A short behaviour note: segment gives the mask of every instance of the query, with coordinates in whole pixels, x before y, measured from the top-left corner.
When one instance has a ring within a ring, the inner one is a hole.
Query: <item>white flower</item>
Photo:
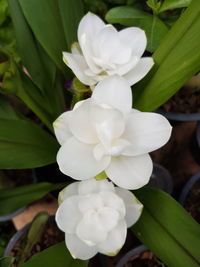
[[[152,57],[141,57],[145,50],[147,43],[145,32],[139,28],[135,27],[129,27],[118,32],[112,25],[108,24],[107,25],[97,16],[89,12],[89,13],[82,18],[78,28],[78,38],[79,44],[75,43],[72,46],[72,53],[64,52],[63,55],[64,62],[71,68],[74,73],[81,82],[92,87],[107,76],[114,75],[116,74],[124,77],[128,81],[129,85],[133,85],[144,77],[150,70],[154,63]]]
[[[168,121],[161,115],[155,113],[141,112],[131,109],[132,101],[132,94],[131,89],[126,80],[119,76],[113,76],[105,79],[95,87],[91,98],[77,103],[72,111],[64,112],[54,123],[54,130],[61,147],[57,155],[57,160],[60,170],[65,174],[70,176],[75,179],[80,180],[88,179],[95,176],[104,171],[111,180],[119,186],[128,189],[137,189],[148,183],[150,177],[152,172],[152,161],[148,153],[161,147],[168,141],[171,133],[171,127]]]
[[[112,183],[107,180],[97,181],[94,179],[89,179],[91,180],[73,183],[66,187],[59,195],[59,201],[60,205],[56,214],[56,221],[59,228],[65,232],[65,237],[66,245],[73,257],[85,260],[91,258],[98,252],[108,255],[116,255],[123,245],[124,244],[127,232],[127,227],[131,226],[139,219],[143,206],[130,191],[120,188],[114,187]]]

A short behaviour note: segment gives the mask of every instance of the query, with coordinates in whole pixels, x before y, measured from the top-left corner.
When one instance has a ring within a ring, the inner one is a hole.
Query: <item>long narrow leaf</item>
[[[66,73],[66,68],[62,60],[62,51],[66,50],[67,46],[65,39],[64,32],[60,16],[59,9],[57,1],[53,0],[47,0],[43,1],[37,0],[18,0],[21,6],[25,16],[29,24],[37,39],[40,43],[44,49],[55,63],[59,69]]]
[[[40,58],[36,44],[36,42],[23,14],[20,6],[18,0],[9,0],[9,6],[12,19],[15,30],[16,36],[19,52],[23,62],[24,66],[25,66],[32,77],[37,86],[42,90],[45,85],[46,74]]]
[[[0,119],[0,168],[4,169],[8,169],[12,168],[16,169],[31,168],[42,166],[55,162],[56,158],[56,154],[58,149],[58,145],[56,141],[53,137],[33,123],[28,121],[22,120],[16,120]]]
[[[0,189],[0,203],[1,201],[0,210],[0,216],[4,216],[6,215],[14,212],[20,208],[25,206],[41,198],[51,191],[59,189],[67,185],[66,184],[66,183],[53,184],[45,182],[41,183],[40,183],[28,185],[12,188],[8,188]]]
[[[200,36],[199,32],[200,26],[200,6],[198,1],[193,1],[185,12],[175,24],[163,40],[161,44],[154,54],[153,57],[155,61],[155,66],[148,76],[141,82],[137,85],[133,87],[134,101],[134,106],[139,109],[145,111],[150,111],[154,110],[165,102],[182,87],[187,80],[193,75],[200,70]]]
[[[64,242],[61,242],[33,256],[30,260],[23,264],[18,267],[42,267],[46,266],[51,267],[59,266],[60,267],[85,267],[89,265],[87,265],[87,261],[76,260],[72,258],[72,257],[69,253]]]
[[[71,44],[76,41],[77,41],[77,31],[78,25],[81,19],[84,15],[84,9],[83,5],[82,0],[75,0],[77,1],[71,0],[58,0],[60,12],[61,16],[66,39],[68,44],[68,50],[72,49],[71,48]]]
[[[19,117],[15,111],[12,107],[6,100],[3,96],[0,96],[0,118],[9,119],[15,119],[13,120],[19,119]]]
[[[0,267],[11,267],[13,262],[14,262],[14,258],[12,257],[2,257],[4,258],[0,258]]]
[[[140,219],[132,228],[133,231],[139,239],[165,263],[170,267],[195,267],[200,266],[200,256],[199,252],[200,242],[200,227],[184,209],[173,198],[162,191],[149,188],[145,188],[134,192],[137,197],[144,204],[144,209]]]
[[[163,21],[162,21],[156,16],[150,14],[141,10],[128,6],[122,6],[120,7],[115,7],[110,10],[109,11],[106,15],[106,20],[110,23],[119,23],[126,26],[136,26],[142,28],[145,32],[147,36],[147,50],[151,52],[154,52],[156,48],[157,48],[161,41],[168,31],[168,28]]]

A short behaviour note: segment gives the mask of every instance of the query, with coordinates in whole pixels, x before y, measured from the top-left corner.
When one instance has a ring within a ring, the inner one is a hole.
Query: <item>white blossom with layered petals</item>
[[[129,27],[118,32],[112,25],[108,24],[107,25],[97,16],[89,12],[88,14],[84,16],[80,22],[78,29],[78,39],[79,43],[74,43],[72,46],[72,53],[64,52],[63,54],[63,58],[68,67],[72,69],[77,78],[83,83],[92,87],[107,76],[114,75],[116,74],[124,77],[128,81],[129,85],[133,85],[144,77],[150,70],[154,63],[152,57],[141,57],[145,50],[147,43],[145,32],[139,28],[135,27]]]
[[[131,89],[126,80],[119,76],[107,77],[95,87],[91,98],[78,102],[72,111],[64,112],[54,123],[54,130],[61,147],[57,155],[57,160],[60,170],[65,174],[70,176],[75,179],[80,180],[88,179],[97,175],[104,171],[111,180],[117,185],[123,188],[130,189],[137,189],[147,184],[152,172],[152,161],[148,153],[161,147],[167,142],[171,134],[171,126],[165,117],[159,114],[139,111],[131,108],[132,104],[132,94]]]
[[[107,180],[96,181],[95,179],[90,179],[90,180],[72,183],[59,193],[59,207],[56,214],[56,221],[59,228],[65,232],[65,239],[66,245],[73,257],[86,260],[94,256],[98,252],[108,255],[114,255],[118,253],[125,241],[128,227],[132,226],[139,218],[141,214],[143,206],[130,191],[120,188],[114,187],[112,183]]]

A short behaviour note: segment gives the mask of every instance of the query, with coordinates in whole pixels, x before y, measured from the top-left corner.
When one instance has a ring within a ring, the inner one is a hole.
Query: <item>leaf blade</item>
[[[106,15],[106,20],[110,23],[119,23],[126,26],[135,26],[139,27],[144,30],[147,36],[147,50],[151,52],[154,52],[160,43],[161,41],[168,31],[168,27],[156,16],[154,16],[148,13],[130,6],[120,6],[122,7],[117,7],[110,9]]]
[[[62,25],[58,7],[57,1],[51,0],[47,1],[31,0],[28,1],[24,0],[18,0],[21,6],[25,16],[34,34],[41,45],[59,69],[65,73],[66,69],[64,64],[62,60],[62,51],[66,50],[66,46],[67,46],[64,35],[64,31]],[[43,15],[45,10],[45,16]]]
[[[4,169],[8,169],[12,168],[17,169],[30,168],[42,166],[52,163],[56,161],[56,154],[58,149],[58,145],[55,139],[46,132],[32,122],[23,120],[16,120],[0,119],[0,168]],[[13,134],[13,129],[16,131]]]
[[[53,191],[61,188],[67,185],[67,183],[63,183],[53,184],[45,182],[41,183],[40,183],[28,185],[12,188],[6,188],[0,189],[0,199],[1,203],[0,208],[0,216],[4,216],[10,214],[23,207],[41,198],[51,191]]]
[[[200,244],[199,238],[200,234],[200,227],[174,199],[162,191],[149,188],[143,188],[143,189],[133,192],[144,205],[144,210],[140,219],[132,228],[137,237],[151,250],[170,267],[181,267],[186,266],[197,267],[200,263],[200,257],[198,248]]]
[[[156,51],[153,56],[155,63],[154,67],[144,80],[133,86],[134,102],[134,107],[143,111],[153,111],[168,100],[169,98],[179,90],[190,77],[200,70],[200,52],[199,48],[200,44],[200,37],[199,33],[200,21],[200,15],[199,17],[200,7],[197,1],[193,1],[185,12],[174,25],[165,37]]]
[[[41,267],[46,266],[50,267],[54,267],[58,265],[58,261],[59,263],[59,267],[86,267],[87,265],[87,261],[76,260],[72,258],[68,251],[64,242],[61,242],[33,256],[30,260],[23,264],[18,267],[36,267],[34,266]]]
[[[78,25],[81,19],[84,15],[84,9],[82,0],[77,0],[75,1],[71,0],[65,1],[67,0],[58,0],[59,9],[65,34],[65,37],[68,44],[68,51],[70,51],[72,43],[76,41],[77,41],[77,33]]]

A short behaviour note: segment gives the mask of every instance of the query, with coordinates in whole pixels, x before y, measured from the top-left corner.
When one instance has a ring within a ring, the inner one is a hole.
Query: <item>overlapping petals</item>
[[[74,183],[66,187],[59,195],[59,207],[56,214],[56,221],[59,228],[65,232],[65,239],[66,245],[74,258],[86,260],[92,257],[99,252],[108,255],[115,255],[121,248],[124,244],[127,232],[127,228],[133,225],[139,218],[141,214],[143,206],[130,191],[114,187],[112,183],[107,180],[97,181],[93,178],[88,180]]]
[[[116,75],[106,78],[95,87],[91,98],[77,103],[74,109],[61,115],[54,123],[55,134],[61,146],[57,156],[57,161],[62,172],[78,180],[85,180],[97,175],[104,171],[111,180],[120,187],[128,189],[137,189],[147,184],[152,172],[152,162],[148,153],[164,145],[169,139],[171,132],[171,127],[168,121],[161,115],[154,113],[142,112],[131,109],[132,101],[132,96],[131,89],[126,80]]]
[[[72,53],[64,52],[63,57],[64,62],[70,67],[79,80],[83,83],[92,87],[105,78],[105,77],[117,74],[124,77],[128,81],[129,85],[133,85],[144,77],[149,71],[153,65],[153,59],[149,57],[140,58],[146,49],[147,41],[144,31],[136,27],[129,27],[118,32],[112,25],[108,24],[107,25],[97,16],[89,12],[89,13],[82,18],[78,28],[78,43],[73,44],[72,49]]]

